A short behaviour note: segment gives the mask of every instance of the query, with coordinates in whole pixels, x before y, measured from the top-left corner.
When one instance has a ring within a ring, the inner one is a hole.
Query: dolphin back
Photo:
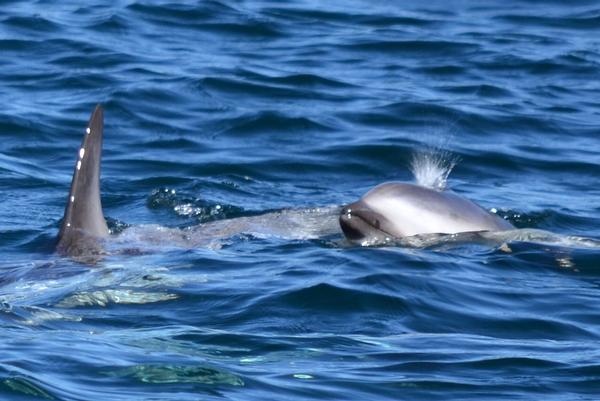
[[[370,191],[362,198],[365,203],[378,212],[389,217],[396,230],[391,230],[396,234],[398,229],[406,236],[431,233],[453,233],[475,231],[495,231],[508,230],[514,228],[509,222],[486,210],[474,202],[449,190],[440,191],[414,184],[390,182],[379,185]]]
[[[74,256],[84,254],[89,252],[93,253],[97,249],[98,239],[108,236],[109,232],[102,210],[100,195],[100,166],[103,136],[103,110],[101,106],[97,105],[91,116],[85,132],[81,146],[78,151],[70,190],[58,238],[57,250],[61,253]]]

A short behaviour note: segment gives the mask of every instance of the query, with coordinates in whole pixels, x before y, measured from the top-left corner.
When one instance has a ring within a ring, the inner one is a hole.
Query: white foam
[[[426,187],[431,188],[438,191],[442,191],[446,188],[448,176],[458,161],[458,158],[446,151],[438,149],[431,149],[414,153],[411,162],[410,169],[415,179],[417,184]]]

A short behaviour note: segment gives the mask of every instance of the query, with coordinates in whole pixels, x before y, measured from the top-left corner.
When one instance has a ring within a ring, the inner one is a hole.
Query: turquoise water
[[[571,240],[553,244],[514,239],[506,246],[477,242],[421,248],[349,246],[336,232],[270,233],[268,222],[292,209],[326,221],[338,206],[355,200],[379,182],[412,179],[408,166],[415,150],[440,145],[461,159],[449,178],[450,188],[507,218],[519,228],[544,230],[564,239],[574,236],[600,240],[600,7],[597,2],[432,1],[428,2],[339,1],[325,2],[216,1],[167,3],[134,1],[106,2],[1,1],[0,17],[0,291],[0,398],[8,400],[261,400],[270,399],[301,400],[598,400],[600,391],[600,250]],[[110,227],[121,234],[118,251],[89,266],[53,253],[78,147],[89,115],[96,103],[104,104],[106,118],[101,196]],[[187,249],[163,234],[149,241],[143,236],[157,228],[209,227],[239,218],[259,219],[259,226]]]

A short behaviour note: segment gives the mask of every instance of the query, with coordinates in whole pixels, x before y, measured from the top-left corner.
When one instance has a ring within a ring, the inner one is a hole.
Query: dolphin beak
[[[352,215],[352,209],[346,205],[341,212],[339,219],[340,226],[344,234],[348,240],[353,241],[357,241],[365,237],[364,233],[366,228],[366,224],[360,217]]]

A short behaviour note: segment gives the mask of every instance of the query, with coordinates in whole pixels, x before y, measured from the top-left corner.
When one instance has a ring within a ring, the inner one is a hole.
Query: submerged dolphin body
[[[438,191],[424,186],[408,183],[390,182],[379,185],[368,192],[358,201],[343,207],[339,219],[340,225],[345,235],[350,241],[365,244],[380,243],[405,237],[423,234],[450,234],[466,232],[510,230],[514,228],[509,222],[487,211],[473,202],[450,191]]]
[[[62,223],[58,236],[57,250],[61,253],[74,256],[94,253],[100,249],[99,242],[110,234],[103,214],[100,197],[100,166],[103,136],[103,110],[101,106],[97,105],[91,116],[84,135],[81,146],[78,151],[73,177]]]
[[[150,225],[134,226],[127,229],[118,236],[122,239],[108,242],[109,232],[103,213],[100,196],[100,167],[103,137],[103,108],[98,104],[92,114],[86,128],[82,144],[78,151],[70,190],[61,227],[58,236],[57,251],[61,254],[79,258],[86,262],[94,262],[98,260],[98,256],[113,252],[117,246],[116,252],[135,253],[144,252],[137,249],[135,243],[142,243],[145,247],[160,244],[187,248],[219,246],[218,241],[245,233],[261,237],[274,237],[290,239],[312,239],[339,233],[337,218],[339,207],[282,210],[255,216],[245,216],[222,220],[218,220],[182,229]],[[133,247],[122,248],[124,242],[134,242]]]

